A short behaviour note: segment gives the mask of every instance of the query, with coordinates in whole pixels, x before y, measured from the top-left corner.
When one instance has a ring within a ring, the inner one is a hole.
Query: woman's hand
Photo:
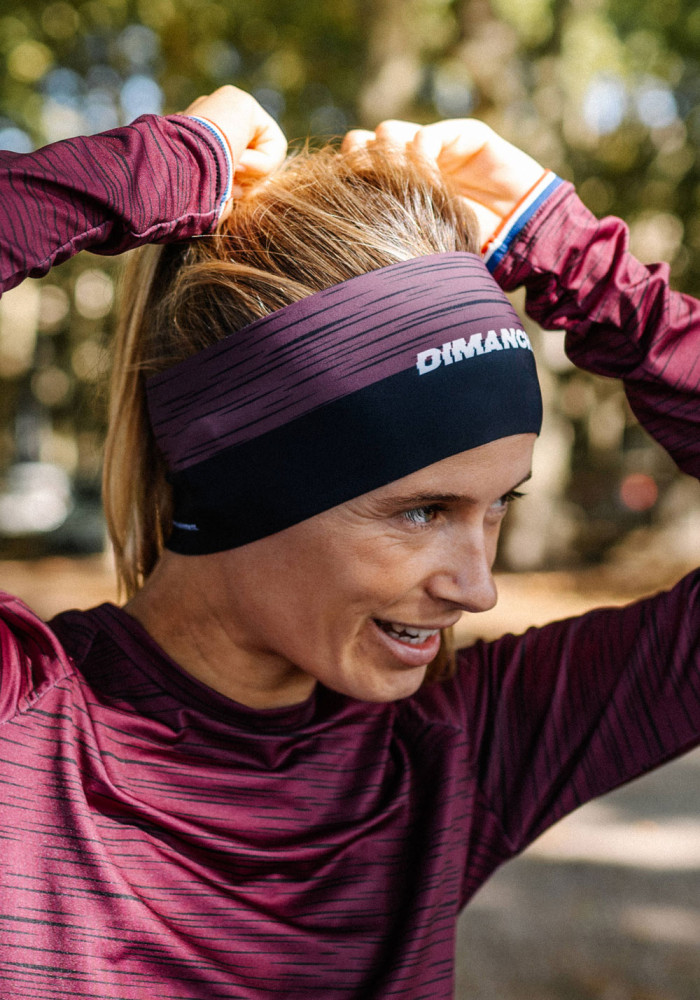
[[[482,245],[487,243],[503,219],[509,216],[518,203],[545,173],[544,168],[528,155],[496,134],[488,125],[476,119],[454,119],[423,126],[414,123],[391,120],[383,122],[374,131],[354,130],[346,135],[341,148],[345,151],[366,146],[397,148],[421,157],[437,168],[440,173],[470,205],[478,218]]]
[[[240,196],[243,187],[261,180],[280,166],[286,154],[287,142],[279,126],[251,95],[231,85],[226,85],[209,94],[198,98],[186,109],[185,114],[199,116],[212,122],[222,131],[228,141],[233,156],[234,172],[232,195],[221,216],[229,215],[234,197]]]

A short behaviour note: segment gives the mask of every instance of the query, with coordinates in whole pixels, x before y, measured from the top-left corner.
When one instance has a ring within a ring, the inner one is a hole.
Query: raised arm
[[[276,123],[251,96],[230,86],[195,101],[185,114],[166,117],[146,115],[130,125],[90,137],[78,137],[53,144],[28,155],[0,151],[0,294],[29,276],[39,276],[84,248],[102,254],[116,254],[144,243],[185,239],[211,230],[230,207],[235,186],[262,177],[281,164],[287,145]]]
[[[628,229],[619,219],[609,218],[598,221],[579,200],[570,184],[559,184],[529,221],[520,227],[517,212],[512,221],[512,238],[505,252],[493,264],[493,273],[505,289],[526,285],[528,313],[545,327],[567,330],[565,345],[569,357],[580,367],[604,376],[622,378],[631,407],[642,425],[668,450],[680,467],[690,474],[700,477],[700,304],[696,299],[669,290],[667,264],[643,265],[628,252]]]
[[[640,422],[665,447],[684,471],[700,477],[700,302],[668,289],[668,265],[644,266],[628,252],[628,230],[622,221],[610,217],[599,222],[582,204],[571,187],[477,120],[458,120],[422,127],[411,123],[385,122],[374,133],[350,132],[346,145],[370,142],[407,146],[429,161],[450,180],[475,211],[481,227],[484,257],[495,278],[508,290],[525,285],[527,312],[547,329],[566,329],[566,352],[578,366],[604,376],[622,378],[631,405]]]

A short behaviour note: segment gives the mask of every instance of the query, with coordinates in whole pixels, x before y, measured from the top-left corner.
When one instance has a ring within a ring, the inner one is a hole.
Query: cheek
[[[399,599],[419,583],[425,571],[425,545],[409,544],[385,531],[370,530],[364,525],[331,522],[334,518],[321,515],[282,534],[263,551],[257,553],[249,568],[254,572],[258,606],[267,620],[272,613],[276,620],[275,627],[320,636],[326,631],[356,627],[358,619],[377,615],[383,607]]]
[[[504,521],[506,514],[491,527],[487,526],[486,531],[486,543],[487,553],[490,559],[491,565],[495,560],[496,556]]]
[[[318,637],[362,601],[367,588],[365,564],[346,554],[330,550],[328,546],[299,548],[294,561],[286,562],[273,587],[279,620],[295,631],[303,630]]]
[[[405,541],[397,541],[387,534],[376,538],[354,557],[352,562],[345,565],[342,573],[349,593],[353,593],[358,601],[362,601],[377,613],[385,605],[395,602],[416,589],[429,574],[430,554],[424,546],[406,545]]]
[[[318,617],[313,626],[322,629],[326,626],[332,629],[338,626],[354,630],[359,622],[378,615],[383,607],[394,602],[415,586],[418,574],[414,565],[415,559],[396,545],[386,543],[386,538],[377,538],[370,542],[334,553],[332,558],[323,558],[310,562],[307,578],[298,580],[299,587],[293,600],[297,601],[298,593],[305,589],[309,597],[308,611]]]

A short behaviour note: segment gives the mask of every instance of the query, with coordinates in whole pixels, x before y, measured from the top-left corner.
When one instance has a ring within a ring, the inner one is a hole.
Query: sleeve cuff
[[[518,235],[542,205],[564,181],[551,171],[547,170],[537,182],[523,197],[510,214],[501,223],[493,235],[482,249],[484,261],[489,271],[493,274],[508,252]]]
[[[234,165],[232,152],[228,140],[222,131],[211,121],[205,118],[195,115],[190,115],[189,117],[196,121],[210,132],[218,142],[224,154],[226,160],[228,171],[227,179],[218,206],[218,215],[220,216],[223,211],[225,205],[230,198],[233,184]]]

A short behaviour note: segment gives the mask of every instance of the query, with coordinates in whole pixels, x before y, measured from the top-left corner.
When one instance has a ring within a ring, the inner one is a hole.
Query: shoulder
[[[4,721],[18,712],[26,710],[49,688],[73,673],[74,669],[72,661],[52,629],[33,612],[19,599],[0,591],[0,721]]]

